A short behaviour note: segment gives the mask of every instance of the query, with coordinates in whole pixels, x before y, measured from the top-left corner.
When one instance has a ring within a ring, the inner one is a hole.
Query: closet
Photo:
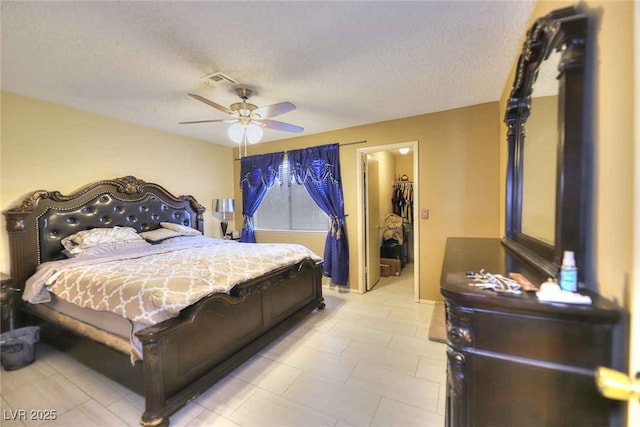
[[[369,229],[371,246],[366,246],[370,253],[377,251],[375,259],[368,259],[372,266],[380,265],[380,273],[381,277],[411,275],[414,269],[414,231],[413,227],[414,215],[414,205],[417,195],[413,193],[417,186],[415,158],[412,148],[395,146],[382,148],[378,151],[367,154],[367,162],[375,162],[377,167],[377,175],[374,179],[377,184],[377,213],[376,223]]]
[[[413,230],[413,182],[405,181],[399,181],[396,179],[392,185],[393,189],[391,201],[392,208],[390,213],[384,218],[383,231],[383,236],[380,254],[381,259],[398,259],[402,268],[412,260]]]

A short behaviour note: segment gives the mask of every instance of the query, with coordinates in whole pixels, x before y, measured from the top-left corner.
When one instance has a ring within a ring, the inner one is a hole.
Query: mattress
[[[153,247],[134,248],[100,257],[74,258],[43,263],[34,275],[27,280],[23,299],[33,304],[49,301],[52,294],[78,306],[100,311],[111,312],[135,323],[150,326],[179,315],[181,310],[195,303],[205,296],[217,293],[228,293],[235,285],[309,258],[319,260],[318,256],[304,246],[289,244],[219,244],[205,240],[196,244],[185,242],[174,245],[157,245]]]
[[[74,318],[74,319],[94,326],[102,330],[129,340],[132,334],[132,322],[116,314],[105,311],[99,311],[88,308],[83,308],[59,298],[52,294],[51,301],[45,305],[59,313]]]

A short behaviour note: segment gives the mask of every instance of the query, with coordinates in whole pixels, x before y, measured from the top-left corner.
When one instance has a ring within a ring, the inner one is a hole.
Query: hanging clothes
[[[392,204],[393,208],[392,210],[395,215],[401,216],[401,209],[403,197],[402,190],[399,184],[395,184],[394,189],[392,200]]]
[[[399,182],[394,183],[394,188],[392,200],[392,212],[401,217],[407,222],[412,223],[413,221],[413,183],[411,182],[397,181]]]

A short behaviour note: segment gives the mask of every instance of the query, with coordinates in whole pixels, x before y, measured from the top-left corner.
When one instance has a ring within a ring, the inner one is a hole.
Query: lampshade
[[[220,199],[214,199],[214,208],[215,212],[220,213],[233,213],[235,210],[235,203],[234,199],[230,198],[224,198]]]
[[[263,129],[259,126],[254,123],[252,123],[247,126],[246,130],[246,134],[248,142],[252,144],[259,142],[261,138],[263,135]]]
[[[243,140],[245,129],[245,127],[239,123],[234,123],[236,124],[231,125],[228,130],[228,135],[231,140],[236,143],[241,143]]]

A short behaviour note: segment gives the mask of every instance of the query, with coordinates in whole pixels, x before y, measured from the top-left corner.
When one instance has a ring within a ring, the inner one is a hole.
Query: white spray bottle
[[[560,273],[560,288],[563,290],[573,292],[577,292],[578,273],[577,268],[575,264],[575,257],[573,251],[564,251],[563,259],[561,268]]]

